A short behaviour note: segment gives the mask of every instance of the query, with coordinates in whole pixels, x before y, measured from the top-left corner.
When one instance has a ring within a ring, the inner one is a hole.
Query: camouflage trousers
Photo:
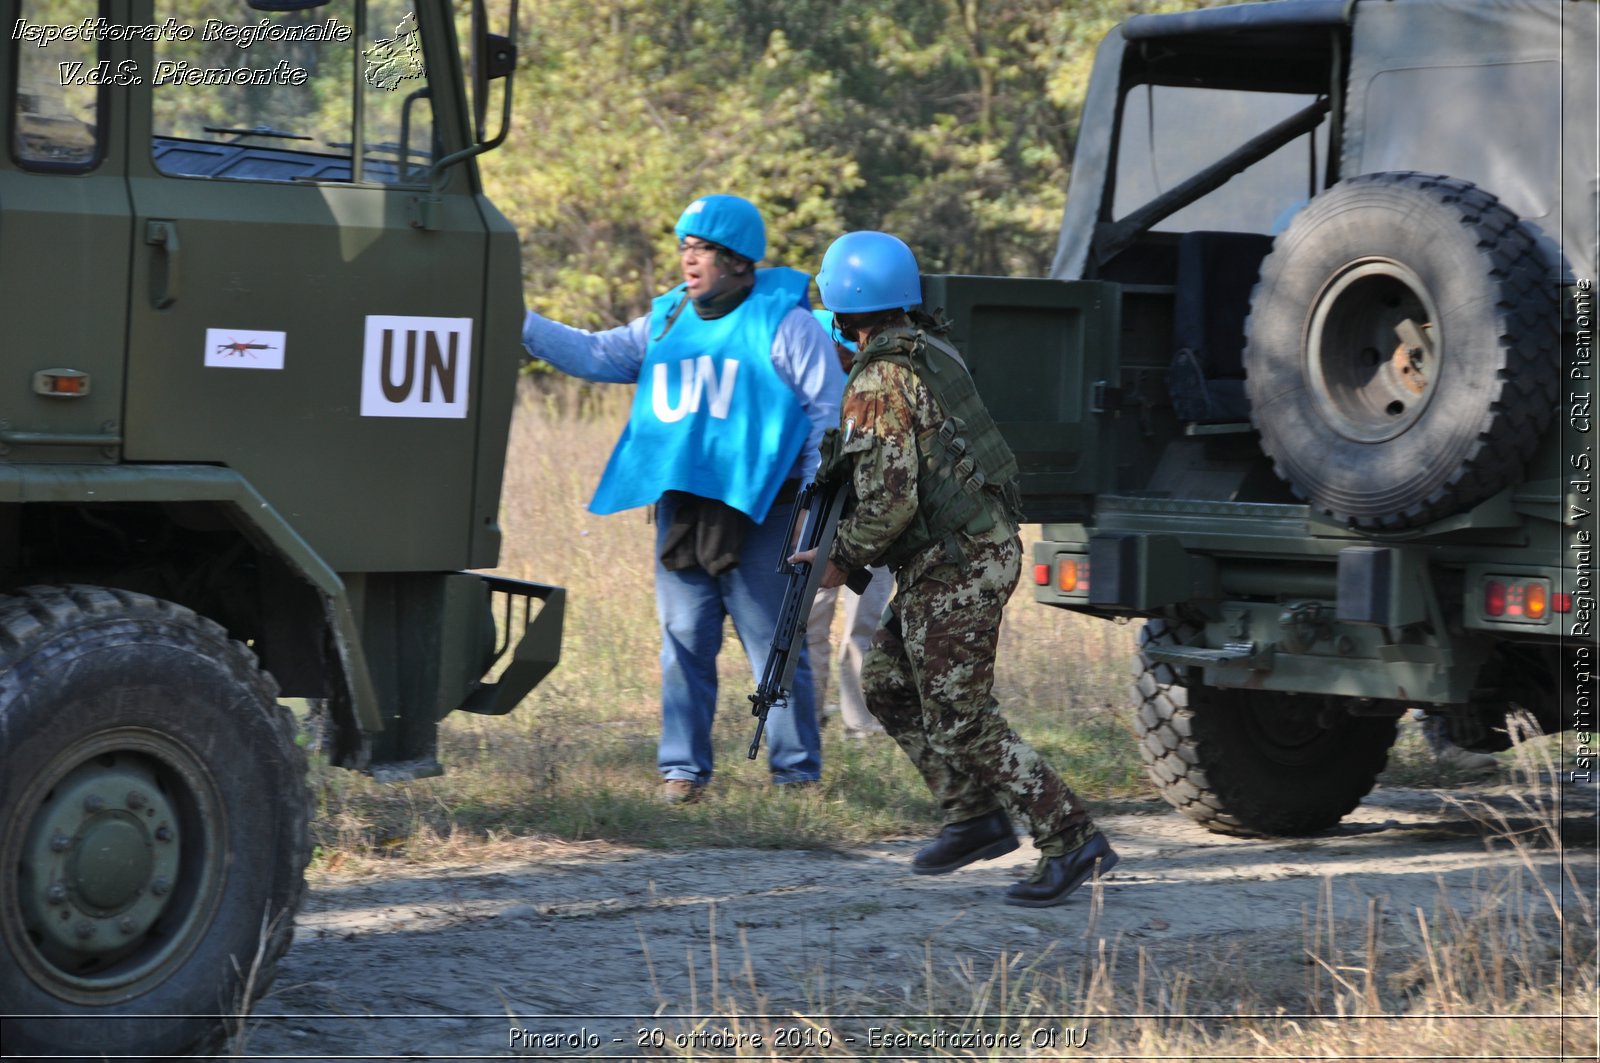
[[[1081,802],[1049,765],[1005,720],[992,693],[996,650],[1004,607],[1019,578],[1021,546],[1015,539],[970,543],[964,548],[966,564],[939,563],[899,590],[891,605],[893,620],[878,632],[861,668],[867,707],[912,760],[941,807],[946,824],[982,816],[1001,806],[1024,823],[1035,840],[1063,853],[1078,848],[1093,832],[1092,820]]]

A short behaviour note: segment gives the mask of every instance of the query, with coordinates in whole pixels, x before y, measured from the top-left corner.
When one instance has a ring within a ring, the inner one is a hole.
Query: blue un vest
[[[810,423],[794,391],[779,377],[771,362],[772,345],[781,320],[804,299],[809,276],[789,268],[758,269],[753,290],[736,309],[719,319],[703,320],[687,307],[659,341],[668,315],[684,298],[682,285],[654,299],[650,323],[651,341],[641,368],[630,418],[610,458],[589,509],[601,515],[655,502],[665,491],[676,490],[719,500],[761,522],[809,434]]]

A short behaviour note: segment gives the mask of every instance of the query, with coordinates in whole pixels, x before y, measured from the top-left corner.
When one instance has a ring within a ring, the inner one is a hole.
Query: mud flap
[[[493,608],[499,619],[499,635],[486,676],[502,663],[506,662],[496,682],[480,681],[460,707],[463,711],[494,716],[509,714],[559,663],[564,614],[565,588],[507,578],[485,576]],[[544,603],[535,611],[535,600]]]

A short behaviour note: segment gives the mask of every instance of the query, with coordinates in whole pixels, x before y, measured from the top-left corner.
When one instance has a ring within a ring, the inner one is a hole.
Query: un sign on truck
[[[366,319],[361,402],[362,417],[466,418],[468,411],[468,382],[470,378],[472,323],[471,318],[437,318],[373,315]]]

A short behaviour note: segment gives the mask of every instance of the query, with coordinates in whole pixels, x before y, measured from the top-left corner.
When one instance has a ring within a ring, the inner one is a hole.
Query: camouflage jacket
[[[840,524],[830,556],[842,569],[851,570],[878,563],[885,553],[912,525],[918,513],[919,435],[938,429],[947,416],[915,371],[895,362],[877,359],[857,369],[846,392],[841,412],[840,458],[851,479],[856,500]],[[903,589],[937,564],[961,562],[950,555],[947,543],[939,542],[922,551],[895,573]],[[1016,536],[1016,527],[1003,520],[977,538],[1004,542]]]

